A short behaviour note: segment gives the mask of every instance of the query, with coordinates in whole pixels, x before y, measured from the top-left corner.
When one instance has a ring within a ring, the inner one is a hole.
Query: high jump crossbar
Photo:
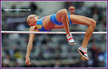
[[[7,34],[5,33],[10,34],[31,34],[29,33],[36,34],[66,34],[66,32],[42,32],[30,31],[1,31],[1,33]],[[72,34],[85,34],[85,32],[69,32]],[[107,32],[93,32],[93,34],[107,34]]]

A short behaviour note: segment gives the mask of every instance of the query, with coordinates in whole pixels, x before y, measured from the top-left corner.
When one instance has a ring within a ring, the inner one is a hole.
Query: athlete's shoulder
[[[35,31],[36,30],[36,26],[31,26],[29,30],[31,31]]]

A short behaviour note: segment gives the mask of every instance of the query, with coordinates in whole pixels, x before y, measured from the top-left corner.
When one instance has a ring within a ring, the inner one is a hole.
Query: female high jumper
[[[39,31],[43,32],[46,31],[50,31],[52,29],[62,29],[64,28],[66,32],[66,36],[67,40],[70,45],[74,45],[75,43],[74,39],[72,38],[72,34],[70,34],[69,27],[69,25],[74,24],[88,25],[88,29],[86,31],[85,36],[81,45],[78,49],[78,51],[81,55],[81,56],[87,60],[89,60],[89,58],[87,52],[87,46],[88,42],[91,37],[96,25],[96,21],[93,19],[83,16],[79,15],[75,15],[74,13],[75,11],[75,7],[71,6],[69,8],[70,14],[68,14],[66,9],[62,9],[57,12],[56,14],[45,16],[40,19],[39,20],[38,16],[34,15],[29,15],[27,18],[27,22],[30,27],[30,31],[36,31],[40,32]],[[35,34],[33,34],[33,33],[29,35],[29,40],[27,48],[26,59],[26,64],[30,65],[31,63],[30,64],[30,60],[29,56],[32,49],[34,36]]]

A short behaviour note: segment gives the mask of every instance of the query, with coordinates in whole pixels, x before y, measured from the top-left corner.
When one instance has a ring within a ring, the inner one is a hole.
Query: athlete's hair
[[[37,15],[33,14],[32,14],[28,16],[27,19],[27,23],[29,23],[29,20],[33,18],[34,17],[36,17],[38,20],[39,18]]]

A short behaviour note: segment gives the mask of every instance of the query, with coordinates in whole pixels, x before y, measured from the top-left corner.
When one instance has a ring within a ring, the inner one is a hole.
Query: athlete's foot
[[[89,60],[89,58],[87,52],[87,48],[83,48],[82,46],[78,48],[78,52],[79,52],[81,56],[87,60]]]
[[[75,45],[75,43],[74,39],[73,39],[71,34],[67,35],[66,36],[67,40],[70,45]]]

